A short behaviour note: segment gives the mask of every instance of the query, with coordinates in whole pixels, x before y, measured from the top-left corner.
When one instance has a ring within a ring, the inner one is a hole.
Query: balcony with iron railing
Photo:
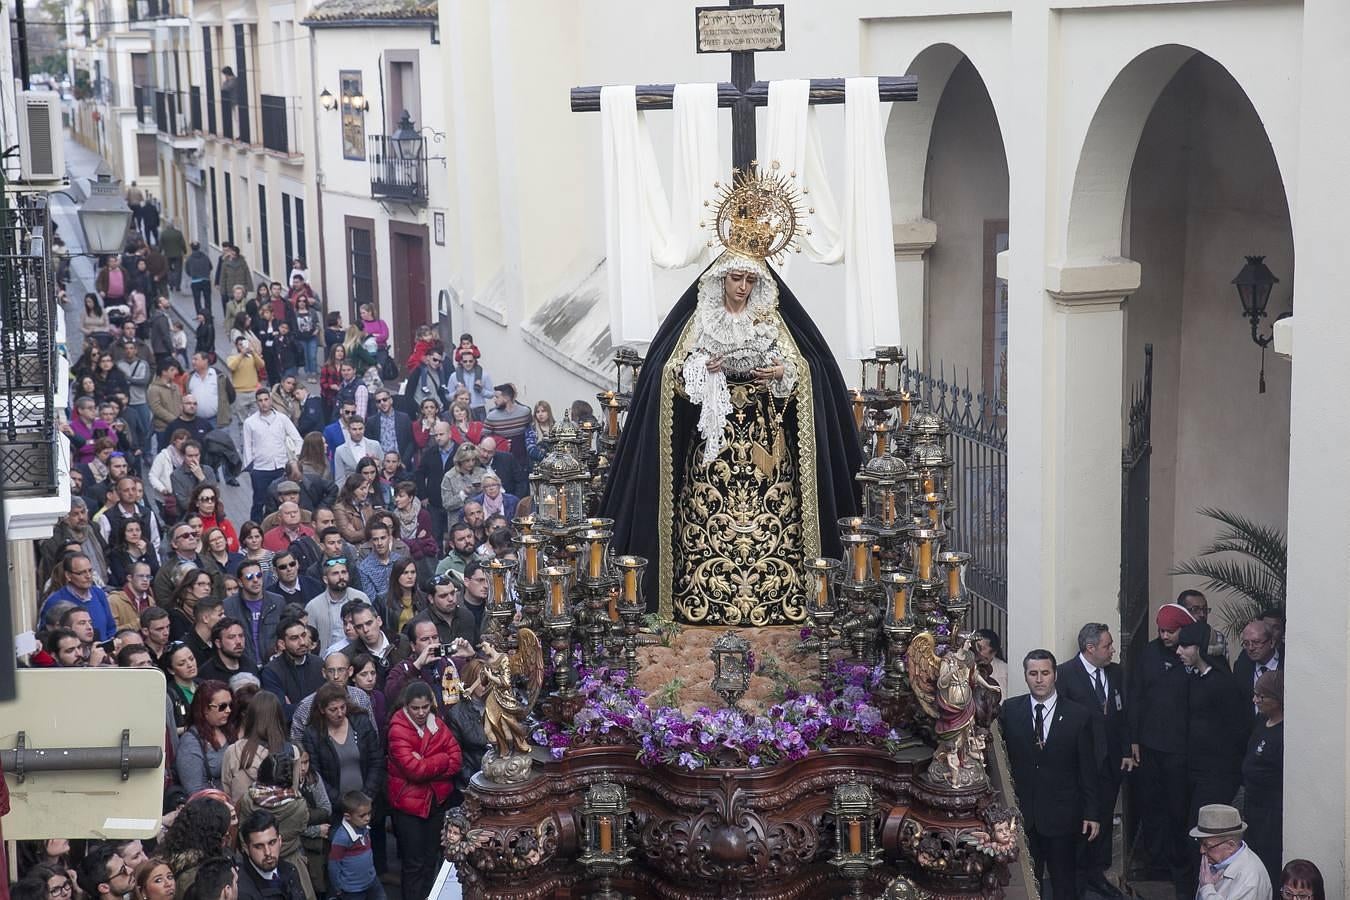
[[[299,97],[262,94],[259,99],[259,112],[263,149],[292,158],[302,157],[303,151],[301,141],[302,109]]]
[[[133,105],[135,109],[138,124],[143,125],[151,124],[154,113],[154,89],[149,85],[133,85]]]
[[[204,130],[203,119],[203,110],[201,88],[195,85],[190,88],[189,94],[190,110],[190,127],[192,132],[196,133],[200,133]]]
[[[415,136],[397,139],[389,135],[370,135],[367,139],[367,150],[370,168],[371,194],[373,198],[394,200],[412,204],[425,204],[428,199],[428,176],[425,137]]]
[[[51,245],[51,228],[46,196],[15,194],[0,200],[0,488],[6,497],[47,496],[56,493],[58,481],[55,386],[57,378],[56,317],[53,271],[47,258]]]
[[[183,91],[157,90],[155,94],[155,119],[157,130],[160,134],[172,137],[187,137],[193,133],[194,129],[185,105],[186,95]]]

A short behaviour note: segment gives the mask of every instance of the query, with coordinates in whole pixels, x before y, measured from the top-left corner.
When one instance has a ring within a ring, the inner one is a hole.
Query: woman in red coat
[[[440,860],[440,827],[461,763],[461,750],[450,730],[434,713],[434,701],[431,690],[424,682],[414,681],[407,686],[399,699],[400,709],[392,716],[388,730],[387,787],[401,859],[401,889],[405,897],[426,898],[430,892]]]

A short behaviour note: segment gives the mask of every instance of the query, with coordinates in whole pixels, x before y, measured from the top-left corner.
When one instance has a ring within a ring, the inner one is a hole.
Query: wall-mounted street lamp
[[[319,94],[319,102],[321,107],[326,111],[331,111],[335,109],[337,105],[337,100],[333,94],[326,88]]]
[[[1264,373],[1264,359],[1266,348],[1273,342],[1273,333],[1267,336],[1260,334],[1260,324],[1262,319],[1268,316],[1267,306],[1273,287],[1279,280],[1264,263],[1264,255],[1251,255],[1246,257],[1246,263],[1232,282],[1237,288],[1242,306],[1242,314],[1250,321],[1252,341],[1262,349],[1262,359],[1259,383],[1259,392],[1264,393],[1266,389]],[[1277,321],[1291,314],[1286,312],[1276,317]]]

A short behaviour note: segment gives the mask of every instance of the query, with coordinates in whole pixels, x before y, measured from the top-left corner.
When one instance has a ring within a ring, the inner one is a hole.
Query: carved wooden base
[[[931,751],[919,747],[897,759],[874,748],[840,748],[769,768],[685,770],[639,766],[633,746],[573,748],[561,761],[536,762],[532,779],[520,784],[498,786],[476,775],[463,807],[447,817],[445,856],[458,864],[465,897],[499,900],[587,896],[599,886],[579,862],[584,831],[580,810],[588,786],[605,780],[626,786],[631,812],[626,822],[631,863],[612,886],[629,896],[692,900],[735,896],[747,900],[803,900],[849,896],[854,888],[829,862],[837,850],[830,804],[834,788],[855,778],[873,788],[880,813],[873,825],[884,861],[860,887],[862,896],[879,896],[898,874],[936,898],[1001,898],[1009,855],[990,848],[990,826],[981,815],[998,797],[989,790],[944,792],[917,778],[931,760]]]

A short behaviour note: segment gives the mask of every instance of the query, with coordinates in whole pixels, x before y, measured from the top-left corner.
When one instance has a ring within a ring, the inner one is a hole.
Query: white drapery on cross
[[[648,342],[659,325],[651,264],[678,267],[706,260],[708,232],[698,226],[706,214],[702,204],[713,195],[713,182],[728,177],[719,170],[716,121],[717,93],[715,84],[677,85],[673,102],[676,116],[673,202],[667,202],[644,116],[637,111],[634,86],[605,87],[601,96],[606,212],[606,247],[612,335],[616,343]],[[814,208],[798,232],[804,255],[816,262],[845,265],[845,325],[848,357],[863,358],[873,347],[900,345],[889,190],[885,161],[884,132],[888,109],[881,105],[876,77],[846,78],[845,130],[846,174],[842,216],[826,176],[815,110],[809,103],[808,80],[770,82],[767,132],[760,161],[777,161],[783,170],[797,174],[798,186],[807,190],[803,205]]]

